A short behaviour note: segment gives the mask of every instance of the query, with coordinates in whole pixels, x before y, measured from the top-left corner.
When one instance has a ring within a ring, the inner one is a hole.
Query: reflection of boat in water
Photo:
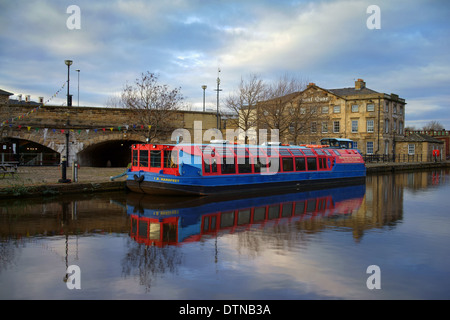
[[[219,232],[232,232],[255,224],[278,223],[284,221],[301,221],[306,219],[323,218],[335,219],[347,217],[360,207],[365,193],[365,184],[339,188],[315,190],[304,192],[293,193],[228,200],[217,198],[213,200],[209,197],[195,198],[190,198],[156,197],[135,193],[130,193],[127,198],[127,212],[131,219],[131,228],[130,235],[136,242],[155,246],[174,245],[199,240],[206,235],[213,235]]]

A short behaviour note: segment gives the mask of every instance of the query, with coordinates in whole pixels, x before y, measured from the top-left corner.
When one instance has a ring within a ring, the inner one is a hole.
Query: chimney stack
[[[355,81],[355,90],[360,90],[366,87],[364,86],[366,85],[363,79],[357,79],[359,80]]]

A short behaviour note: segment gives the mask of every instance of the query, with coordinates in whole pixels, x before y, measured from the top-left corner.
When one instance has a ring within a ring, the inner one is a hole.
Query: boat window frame
[[[295,159],[294,160],[295,172],[305,172],[307,171],[306,162],[306,157],[304,156],[297,156],[293,158]],[[298,170],[297,167],[297,159],[299,160],[303,160],[303,165],[304,169],[302,170]]]

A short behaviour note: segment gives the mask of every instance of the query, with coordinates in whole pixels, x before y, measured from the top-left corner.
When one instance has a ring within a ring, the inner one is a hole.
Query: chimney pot
[[[364,88],[365,88],[365,83],[363,79],[357,79],[359,80],[355,81],[355,90],[360,90]]]

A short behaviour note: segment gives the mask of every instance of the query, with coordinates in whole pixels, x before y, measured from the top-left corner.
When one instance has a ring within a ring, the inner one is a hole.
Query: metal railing
[[[60,159],[59,154],[55,153],[20,153],[16,154],[8,153],[2,153],[0,156],[0,163],[5,162],[12,162],[10,161],[18,162],[19,166],[54,166],[60,164]]]
[[[441,157],[436,158],[431,155],[413,154],[415,155],[403,154],[394,154],[396,155],[391,154],[385,155],[387,154],[380,155],[372,154],[374,155],[369,155],[365,154],[367,155],[363,155],[364,160],[366,163],[383,162],[402,162],[406,163],[411,162],[429,162],[442,161]]]

